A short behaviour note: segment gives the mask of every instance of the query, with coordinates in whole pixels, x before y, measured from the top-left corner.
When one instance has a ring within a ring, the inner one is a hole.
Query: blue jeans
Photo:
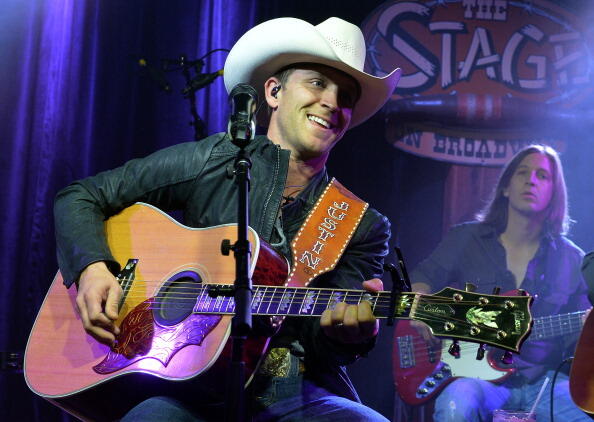
[[[530,410],[547,375],[552,381],[554,371],[550,371],[530,384],[514,383],[514,379],[509,380],[502,384],[495,384],[483,380],[467,378],[461,378],[454,381],[443,390],[436,400],[435,405],[434,420],[440,422],[491,422],[493,410],[497,409],[520,410]],[[577,408],[570,397],[568,376],[559,372],[554,387],[554,414],[556,422],[591,422],[590,418]],[[550,422],[550,393],[551,383],[549,382],[536,408],[536,418],[538,422]]]
[[[383,416],[362,404],[333,394],[304,378],[299,372],[297,359],[292,359],[290,372],[287,377],[277,377],[268,382],[258,386],[252,398],[253,414],[253,422],[300,422],[304,421],[313,422],[347,421],[352,422],[388,422]],[[165,421],[196,422],[222,421],[225,417],[225,407],[206,409],[192,409],[188,406],[170,397],[154,397],[144,401],[135,407],[123,418],[120,422],[161,422]]]

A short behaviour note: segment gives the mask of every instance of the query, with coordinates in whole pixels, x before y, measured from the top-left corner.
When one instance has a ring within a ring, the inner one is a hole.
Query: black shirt
[[[514,276],[507,268],[505,249],[498,239],[499,235],[493,226],[481,223],[473,222],[456,226],[449,232],[431,255],[417,266],[411,275],[412,282],[431,285],[433,292],[447,286],[462,289],[467,281],[478,286],[477,291],[490,294],[496,286],[501,288],[501,294],[517,288]],[[525,277],[520,286],[535,298],[531,309],[534,318],[550,316],[584,310],[591,306],[587,296],[587,287],[580,271],[581,262],[584,255],[583,251],[568,239],[562,236],[556,237],[544,237],[533,259],[529,262]],[[515,358],[515,364],[522,375],[529,379],[534,379],[549,369],[554,369],[561,361],[565,355],[569,356],[573,354],[577,332],[570,338],[555,336],[542,340],[529,339],[523,344],[519,358]]]

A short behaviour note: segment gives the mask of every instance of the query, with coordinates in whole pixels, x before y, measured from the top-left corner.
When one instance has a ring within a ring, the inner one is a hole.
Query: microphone
[[[137,63],[142,67],[146,68],[148,72],[149,76],[159,87],[163,91],[167,93],[171,93],[171,87],[165,76],[165,72],[159,68],[156,68],[152,66],[149,66],[145,58],[140,58]]]
[[[186,95],[190,93],[194,92],[208,85],[214,81],[218,77],[223,75],[224,71],[225,70],[221,69],[212,73],[200,74],[190,81],[188,85],[182,90],[182,94]]]
[[[234,87],[229,95],[229,100],[231,104],[231,113],[228,125],[228,134],[233,141],[240,141],[247,142],[253,139],[255,134],[255,117],[258,100],[258,95],[255,89],[248,84],[240,83]]]

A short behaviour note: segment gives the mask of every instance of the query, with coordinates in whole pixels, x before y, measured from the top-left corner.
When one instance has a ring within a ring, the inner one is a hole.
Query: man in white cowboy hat
[[[250,224],[262,238],[291,260],[290,243],[330,181],[324,167],[330,152],[348,129],[362,123],[382,107],[394,90],[400,75],[399,68],[382,79],[363,72],[365,45],[361,31],[355,26],[338,18],[331,18],[316,26],[298,19],[282,18],[265,22],[249,30],[234,46],[225,64],[225,84],[229,92],[237,83],[246,83],[255,87],[268,106],[270,114],[259,122],[268,125],[267,135],[256,137],[247,147],[252,160],[250,202]],[[58,194],[55,209],[59,265],[67,286],[78,284],[77,305],[85,330],[97,340],[107,344],[114,342],[120,331],[115,323],[122,291],[114,276],[120,266],[111,255],[103,233],[103,221],[139,200],[166,210],[183,209],[186,224],[196,228],[236,222],[235,182],[228,176],[228,168],[233,165],[237,150],[225,134],[215,134],[201,141],[176,145],[139,160],[133,160],[119,168],[73,183]],[[357,304],[340,303],[324,312],[321,318],[287,318],[271,340],[267,354],[250,385],[250,408],[256,420],[386,420],[381,415],[362,405],[343,367],[372,349],[379,325],[368,302]],[[313,280],[310,286],[380,290],[383,259],[388,252],[389,224],[386,218],[370,208],[363,213],[359,223],[335,268]],[[190,406],[195,390],[187,397],[154,397],[138,404],[122,420],[220,420],[221,414],[203,407]]]

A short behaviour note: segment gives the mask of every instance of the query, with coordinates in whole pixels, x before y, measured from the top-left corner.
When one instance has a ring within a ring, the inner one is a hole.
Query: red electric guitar
[[[235,301],[229,295],[235,275],[235,258],[219,253],[222,240],[236,238],[236,225],[227,225],[198,230],[183,226],[152,206],[137,203],[108,220],[105,225],[108,244],[115,258],[124,269],[118,278],[125,293],[117,323],[121,331],[114,347],[104,346],[85,333],[75,307],[76,288],[64,288],[60,272],[55,278],[35,322],[26,349],[24,370],[27,383],[32,391],[84,420],[116,420],[139,401],[154,395],[192,393],[192,399],[207,402],[222,395],[230,354],[227,344]],[[392,317],[423,321],[438,335],[485,343],[516,352],[531,327],[530,298],[481,295],[447,288],[433,295],[406,293],[398,295]],[[275,315],[307,317],[318,316],[341,301],[356,303],[365,300],[369,301],[376,316],[384,318],[390,314],[390,292],[371,293],[355,290],[286,287],[287,263],[250,230],[249,240],[252,247],[250,264],[254,286],[251,308],[254,315]],[[246,354],[246,380],[250,380],[267,345],[267,338],[250,338]]]
[[[394,347],[394,378],[398,392],[403,401],[412,405],[419,405],[433,398],[447,385],[455,379],[461,377],[476,378],[496,382],[501,382],[515,370],[511,366],[507,366],[501,362],[496,349],[489,349],[484,359],[476,360],[477,350],[476,344],[459,342],[460,350],[459,357],[455,357],[448,352],[450,344],[444,341],[440,347],[434,347],[427,343],[411,325],[409,321],[399,321],[395,330]],[[587,311],[579,311],[570,313],[535,318],[530,337],[534,339],[542,339],[565,335],[579,332],[582,328]]]

